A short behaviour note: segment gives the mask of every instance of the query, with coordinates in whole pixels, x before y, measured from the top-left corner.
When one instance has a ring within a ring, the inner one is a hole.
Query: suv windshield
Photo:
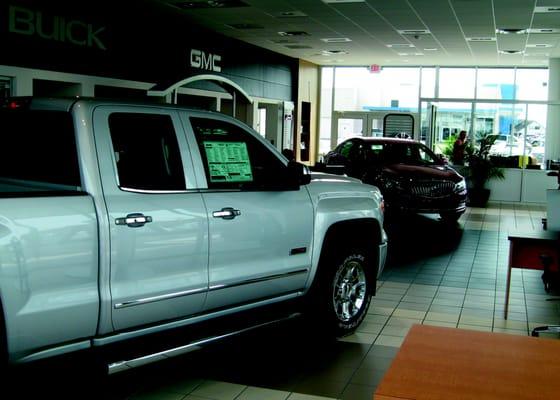
[[[431,165],[438,164],[439,162],[431,150],[422,144],[418,143],[386,143],[382,144],[372,144],[371,147],[372,157],[379,159],[384,163],[398,163],[414,165]]]

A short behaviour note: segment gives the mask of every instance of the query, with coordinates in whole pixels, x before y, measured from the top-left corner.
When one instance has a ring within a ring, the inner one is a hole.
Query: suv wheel
[[[369,253],[360,249],[350,249],[340,252],[338,256],[328,259],[328,265],[322,266],[317,287],[312,296],[313,310],[310,311],[314,314],[315,319],[319,319],[319,325],[329,333],[339,337],[351,334],[359,325],[365,317],[373,294],[375,282],[372,259]]]

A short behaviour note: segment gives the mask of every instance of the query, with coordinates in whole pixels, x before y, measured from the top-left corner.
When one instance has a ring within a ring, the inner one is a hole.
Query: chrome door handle
[[[241,211],[234,209],[230,207],[226,207],[224,208],[223,208],[219,211],[214,211],[211,215],[215,218],[219,218],[226,219],[228,220],[233,219],[237,216],[241,215]]]
[[[116,218],[115,221],[116,225],[126,225],[130,227],[142,227],[147,223],[152,222],[152,216],[145,216],[140,213],[132,213],[124,217],[120,218]]]

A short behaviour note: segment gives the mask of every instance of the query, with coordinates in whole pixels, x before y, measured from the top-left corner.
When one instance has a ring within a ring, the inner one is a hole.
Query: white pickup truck
[[[0,336],[1,365],[34,361],[83,350],[101,354],[111,373],[161,358],[163,354],[175,355],[217,339],[269,323],[292,305],[312,316],[326,334],[344,335],[352,332],[363,320],[386,259],[387,238],[383,229],[383,200],[377,188],[343,176],[310,173],[304,165],[288,161],[253,129],[223,114],[173,106],[90,99],[13,98],[0,105]]]

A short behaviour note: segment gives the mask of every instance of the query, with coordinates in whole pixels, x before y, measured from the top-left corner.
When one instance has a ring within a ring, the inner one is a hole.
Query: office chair
[[[546,292],[549,293],[552,287],[560,288],[560,271],[553,271],[551,267],[553,263],[553,257],[548,254],[542,254],[538,256],[543,266],[543,273],[541,277],[543,281],[544,287]],[[536,327],[531,331],[531,336],[535,337],[539,337],[540,333],[556,333],[560,334],[560,325],[549,325],[547,326],[542,326]],[[559,298],[546,299],[549,301],[560,300]]]

